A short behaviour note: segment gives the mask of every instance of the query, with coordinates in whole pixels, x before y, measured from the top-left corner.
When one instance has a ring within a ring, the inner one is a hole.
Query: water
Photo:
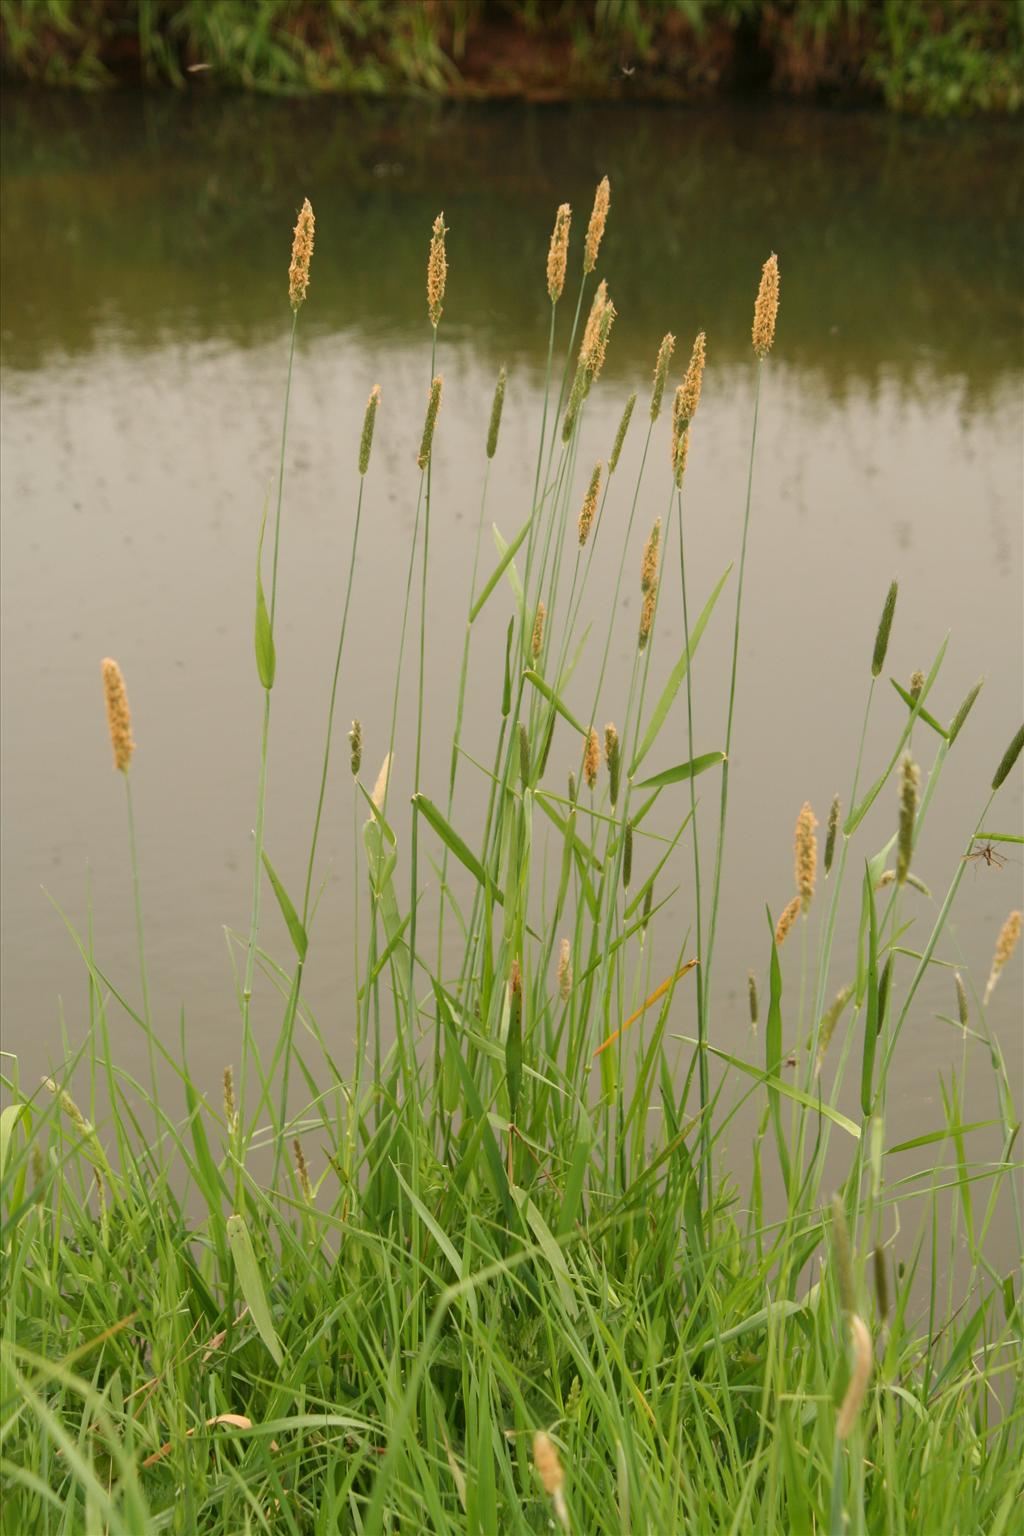
[[[1016,131],[999,123],[946,127],[786,109],[364,107],[190,98],[68,100],[7,94],[4,106],[3,353],[3,1039],[28,1085],[81,1049],[89,1020],[85,971],[54,905],[93,937],[103,971],[137,997],[122,786],[110,768],[98,660],[115,655],[126,671],[139,745],[134,774],[153,998],[160,1032],[175,1049],[182,1009],[192,1074],[212,1091],[239,1049],[229,933],[247,929],[260,705],[252,656],[253,559],[258,513],[276,465],[288,328],[286,273],[291,226],[303,194],[317,209],[317,249],[309,301],[302,315],[288,452],[267,846],[288,887],[301,890],[354,501],[358,433],[369,386],[383,384],[322,846],[323,894],[304,991],[342,1065],[351,1060],[353,809],[342,731],[356,714],[364,723],[369,782],[384,751],[418,478],[414,461],[431,365],[423,280],[431,219],[443,206],[449,228],[450,284],[438,349],[446,393],[435,449],[424,788],[442,803],[491,389],[499,364],[510,367],[505,420],[486,513],[510,537],[528,510],[546,343],[545,250],[556,204],[571,200],[580,233],[599,174],[611,174],[614,204],[600,264],[620,312],[604,375],[587,408],[578,497],[596,457],[606,457],[628,390],[646,391],[662,331],[709,332],[709,366],[687,474],[691,601],[700,604],[738,549],[754,383],[748,327],[761,261],[776,248],[783,272],[778,344],[764,383],[715,994],[715,1042],[756,1059],[746,1014],[746,972],[766,972],[766,900],[777,914],[792,892],[792,826],[804,798],[824,817],[834,791],[848,797],[878,612],[892,576],[902,587],[887,674],[928,668],[948,629],[953,637],[931,705],[946,720],[980,673],[987,685],[941,779],[917,870],[940,901],[1021,710],[1021,169]],[[942,1124],[940,1083],[962,1059],[950,972],[937,970],[920,994],[896,1060],[889,1108],[904,1139]],[[1001,920],[1022,899],[1020,862],[967,872],[940,955],[984,980]],[[641,503],[607,682],[595,720],[621,719],[638,614],[634,569],[648,524],[667,504],[667,419],[661,419]],[[489,760],[510,594],[503,584],[480,621],[468,694],[466,749]],[[722,745],[731,593],[705,640],[695,677],[697,751]],[[1021,956],[1014,958],[989,1012],[1015,1081],[1021,1082]],[[687,848],[652,956],[651,982],[660,981],[691,918]],[[883,676],[866,749],[866,775],[881,771],[904,709]],[[641,405],[617,478],[609,525],[623,527],[641,450]],[[996,1114],[986,1052],[970,1048],[970,1119]],[[479,832],[481,777],[463,762],[456,821],[472,843]],[[682,645],[678,599],[661,611],[652,689]],[[883,791],[855,853],[874,853],[895,828],[895,785]],[[128,1021],[111,1009],[119,1064],[142,1076],[145,1049]],[[850,979],[858,870],[852,872],[833,981]],[[681,699],[649,771],[688,756]],[[1019,769],[988,821],[998,831],[1021,832]],[[609,539],[588,604],[600,630],[615,577]],[[261,1041],[273,1042],[282,1010],[265,986],[253,1014]],[[910,892],[908,947],[924,944],[934,905]],[[557,735],[548,779],[560,790],[576,744]],[[265,944],[284,962],[290,948],[277,912],[266,910]],[[412,746],[407,729],[396,749],[396,796],[410,784]],[[586,713],[597,657],[583,661],[570,700]],[[680,989],[671,1028],[693,1033],[693,991]],[[717,798],[702,780],[706,863]],[[914,747],[927,764],[933,743],[919,727]],[[786,982],[798,986],[797,939]]]

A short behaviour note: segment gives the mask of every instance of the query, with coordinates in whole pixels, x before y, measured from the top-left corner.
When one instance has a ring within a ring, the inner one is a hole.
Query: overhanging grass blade
[[[560,816],[552,807],[546,794],[539,791],[534,797],[534,802],[549,818],[565,838],[569,834],[568,819]],[[602,863],[587,844],[582,841],[574,831],[569,839],[573,850],[579,856],[588,860],[596,870],[601,871],[603,867]]]
[[[698,757],[665,770],[645,780],[634,786],[638,791],[653,788],[661,788],[673,784],[687,781],[698,776],[712,767],[725,761],[725,752],[715,751]]]
[[[633,776],[656,739],[668,714],[720,594],[724,587],[732,568],[730,564],[714,589],[691,631],[689,646],[684,648],[670,675],[655,707],[643,738],[634,756],[628,771],[629,778]]]
[[[422,793],[413,796],[413,803],[453,854],[476,879],[481,886],[490,891],[499,904],[503,904],[504,898],[501,892],[494,887],[480,861],[433,803]]]
[[[922,721],[928,725],[944,739],[948,741],[949,733],[931,714],[922,708],[917,710]],[[895,678],[890,677],[890,683],[909,708],[913,711],[917,706],[917,700],[904,688],[898,682]]]
[[[236,1213],[227,1219],[227,1234],[240,1288],[258,1332],[276,1364],[281,1368],[284,1358],[283,1351],[274,1326],[252,1240],[244,1217]]]
[[[573,1291],[571,1280],[564,1252],[533,1201],[527,1197],[523,1208],[525,1216],[551,1269],[558,1295],[566,1312],[574,1319],[578,1316],[579,1306]]]
[[[861,1138],[861,1128],[852,1120],[822,1101],[785,1082],[776,1073],[774,1085],[770,1081],[774,1075],[710,1044],[705,1047],[709,1054],[756,1080],[770,1086],[768,1090],[816,1112],[856,1140]],[[699,1044],[694,1036],[673,1036],[690,1045]]]
[[[533,669],[526,669],[523,675],[553,706],[573,728],[583,736],[587,736],[587,730],[570,711],[553,688]]]
[[[504,546],[497,565],[483,588],[479,597],[470,609],[469,622],[472,624],[480,612],[529,532],[532,520],[532,513],[517,533],[511,543]]]
[[[268,856],[266,849],[262,849],[262,859],[297,954],[300,960],[304,960],[308,946],[308,938],[304,927]]]

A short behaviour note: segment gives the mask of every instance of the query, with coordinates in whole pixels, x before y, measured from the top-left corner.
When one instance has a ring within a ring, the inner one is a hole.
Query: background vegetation
[[[1017,0],[0,0],[0,39],[4,72],[13,78],[85,90],[127,83],[208,89],[213,85],[275,93],[387,94],[425,92],[448,96],[559,98],[578,96],[695,99],[723,89],[760,89],[793,96],[880,100],[896,111],[932,114],[1017,111],[1024,95],[1024,24]]]

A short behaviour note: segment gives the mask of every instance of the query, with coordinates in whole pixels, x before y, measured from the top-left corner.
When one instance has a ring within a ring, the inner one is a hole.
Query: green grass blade
[[[308,946],[308,937],[298,914],[273,866],[265,847],[262,851],[262,859],[290,935],[299,959],[304,960]]]
[[[684,647],[683,652],[671,672],[628,770],[628,776],[633,777],[656,739],[667,717],[719,597],[732,569],[731,563],[717,584],[692,629],[688,647]]]
[[[245,1218],[239,1214],[234,1214],[227,1219],[227,1234],[240,1288],[258,1332],[276,1364],[281,1368],[284,1358],[282,1348],[274,1327],[259,1266]]]
[[[940,735],[944,740],[948,740],[949,733],[931,714],[922,708],[918,708],[918,712],[920,719]],[[890,677],[890,683],[909,708],[913,711],[917,706],[918,701],[894,678]]]
[[[558,713],[578,732],[586,738],[589,729],[582,725],[578,719],[574,716],[554,689],[533,669],[525,669],[523,675],[553,706]]]
[[[507,568],[514,558],[529,532],[532,521],[532,514],[525,522],[511,542],[505,546],[503,539],[501,554],[497,565],[485,584],[478,598],[470,610],[469,621],[471,625],[476,619]],[[495,528],[494,533],[500,538]]]
[[[725,753],[721,751],[714,751],[677,765],[640,782],[634,786],[638,790],[663,787],[695,778],[725,760]]]
[[[256,603],[254,645],[259,680],[264,689],[269,691],[273,686],[276,669],[276,656],[272,625],[266,601],[262,578],[262,551],[268,511],[269,490],[263,506],[257,545],[256,580]]]
[[[490,890],[494,898],[501,904],[505,901],[502,893],[494,887],[483,865],[430,799],[421,793],[413,796],[413,803],[452,853],[474,877],[483,888]]]

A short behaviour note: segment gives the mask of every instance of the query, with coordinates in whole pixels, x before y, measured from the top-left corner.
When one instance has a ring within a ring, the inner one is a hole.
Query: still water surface
[[[359,428],[369,386],[383,387],[338,719],[337,757],[322,844],[327,885],[316,923],[305,992],[340,1062],[352,1059],[353,804],[342,729],[362,718],[370,779],[384,750],[418,477],[414,461],[431,361],[423,279],[430,220],[443,206],[449,228],[449,288],[437,352],[446,394],[435,446],[424,788],[443,802],[491,388],[500,363],[510,368],[505,420],[486,513],[509,537],[528,511],[546,344],[545,253],[555,205],[570,200],[582,225],[599,175],[610,173],[614,203],[600,262],[619,312],[605,373],[587,408],[578,497],[594,457],[606,457],[626,394],[646,390],[661,333],[708,331],[709,362],[687,475],[692,602],[701,602],[739,548],[753,392],[748,326],[761,261],[775,248],[784,274],[778,343],[765,374],[716,978],[715,1041],[751,1055],[745,977],[766,962],[765,901],[777,912],[792,893],[792,823],[807,798],[823,820],[834,791],[848,794],[880,602],[893,575],[902,587],[888,670],[905,680],[953,634],[932,705],[945,720],[981,673],[986,687],[945,770],[916,867],[941,900],[1022,706],[1021,173],[1017,136],[1001,124],[949,128],[814,111],[671,108],[449,109],[121,98],[92,102],[8,96],[3,111],[3,1042],[28,1084],[81,1048],[89,1017],[85,974],[48,896],[84,928],[89,906],[101,965],[135,997],[134,943],[122,790],[110,767],[97,664],[112,654],[126,671],[140,749],[133,767],[153,994],[161,1031],[173,1043],[183,1008],[191,1070],[211,1091],[240,1048],[226,931],[247,927],[260,705],[252,658],[252,574],[257,516],[276,463],[288,330],[286,270],[294,212],[305,194],[317,209],[317,253],[299,338],[288,450],[267,843],[287,885],[301,887],[353,510]],[[941,1124],[940,1080],[961,1062],[950,973],[938,971],[923,989],[897,1058],[890,1108],[906,1138]],[[967,873],[941,954],[984,981],[1000,922],[1021,899],[1020,861]],[[481,621],[469,683],[467,749],[489,761],[510,592],[503,586]],[[695,668],[696,750],[722,745],[729,645],[725,606]],[[628,578],[597,722],[622,717],[639,609]],[[1021,957],[1015,958],[989,1011],[1016,1083],[1021,1082]],[[659,980],[692,918],[686,850],[656,937],[651,973]],[[668,421],[660,421],[638,514],[636,549],[667,498]],[[865,772],[881,771],[904,711],[886,682],[877,697]],[[659,685],[682,645],[678,602],[662,605],[651,689]],[[607,514],[624,524],[643,437],[634,425]],[[854,852],[872,854],[895,828],[895,786],[882,795]],[[972,1119],[995,1112],[985,1052],[968,1052]],[[458,817],[472,843],[483,808],[480,777],[464,766]],[[588,602],[601,630],[618,559],[608,538]],[[851,972],[857,879],[842,912],[835,986]],[[142,1076],[145,1051],[128,1021],[114,1021],[120,1064]],[[650,770],[688,756],[681,703]],[[989,824],[1021,831],[1019,770]],[[935,906],[911,894],[909,947],[923,944]],[[273,1042],[281,1009],[264,993],[254,1014],[261,1041]],[[285,961],[290,949],[276,911],[266,911],[265,941]],[[412,746],[407,727],[396,748],[396,785],[408,787]],[[557,738],[549,776],[559,788],[575,747]],[[672,1028],[693,1032],[693,994],[679,991]],[[706,865],[717,795],[702,781]]]

